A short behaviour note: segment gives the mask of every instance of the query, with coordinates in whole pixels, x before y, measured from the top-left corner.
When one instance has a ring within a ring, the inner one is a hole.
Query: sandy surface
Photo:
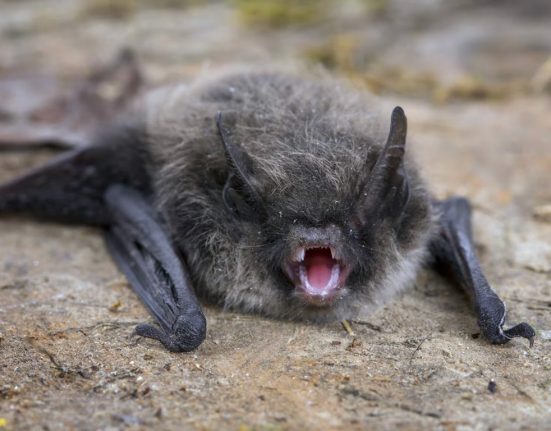
[[[267,61],[303,61],[314,50],[330,46],[345,31],[349,40],[357,41],[351,64],[335,66],[335,73],[358,76],[364,56],[389,67],[432,74],[439,82],[421,94],[383,84],[383,95],[390,105],[400,103],[408,113],[411,146],[436,196],[463,194],[473,200],[476,241],[487,277],[508,305],[510,322],[529,321],[540,333],[532,350],[519,338],[499,348],[471,335],[479,332],[465,297],[442,279],[428,271],[421,274],[412,289],[366,321],[352,323],[353,336],[339,324],[320,326],[274,321],[206,307],[209,331],[205,343],[192,354],[170,354],[153,341],[131,337],[134,325],[150,319],[106,254],[100,232],[91,228],[65,227],[15,218],[0,219],[0,430],[182,429],[275,430],[298,429],[440,429],[444,430],[551,429],[551,220],[534,217],[534,210],[551,203],[551,99],[534,77],[551,52],[550,21],[542,2],[534,2],[534,12],[507,6],[476,9],[429,6],[427,1],[408,11],[392,1],[389,16],[359,15],[354,1],[332,20],[313,25],[272,29],[244,26],[230,7],[218,3],[175,10],[140,9],[121,20],[91,16],[80,1],[0,2],[0,69],[2,73],[46,71],[74,77],[128,44],[137,51],[152,82],[197,76],[203,68],[238,62],[253,64]],[[48,157],[49,153],[0,153],[0,179],[4,179]],[[480,77],[488,93],[463,93],[456,88],[468,76]],[[487,389],[491,378],[498,384],[495,394]]]

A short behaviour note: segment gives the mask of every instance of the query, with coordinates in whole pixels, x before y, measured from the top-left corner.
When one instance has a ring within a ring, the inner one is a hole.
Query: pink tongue
[[[326,287],[331,277],[331,274],[334,263],[329,249],[321,248],[306,250],[305,258],[304,262],[306,267],[308,281],[313,288],[320,289]]]

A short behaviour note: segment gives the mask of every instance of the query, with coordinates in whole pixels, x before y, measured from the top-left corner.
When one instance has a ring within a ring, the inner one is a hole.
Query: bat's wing
[[[114,179],[107,161],[112,157],[110,147],[96,146],[66,152],[54,158],[46,164],[8,182],[0,185],[0,213],[25,213],[44,219],[68,223],[80,223],[99,226],[104,226],[110,223],[102,201],[102,197],[110,181]]]
[[[127,277],[133,289],[159,323],[161,330],[148,325],[138,325],[137,334],[160,340],[170,351],[188,351],[194,349],[205,339],[206,321],[192,289],[185,269],[173,248],[170,240],[146,198],[148,182],[139,151],[127,146],[120,147],[122,140],[115,140],[114,145],[96,145],[79,149],[63,154],[46,165],[0,186],[0,213],[23,212],[51,220],[87,224],[106,227],[108,248],[120,268]]]
[[[22,78],[5,78],[0,80],[0,149],[23,148],[48,146],[66,148],[82,147],[90,144],[91,137],[99,127],[125,108],[137,94],[143,83],[136,59],[130,51],[124,50],[110,63],[92,73],[87,79],[77,83],[59,82],[49,77],[41,76]]]
[[[444,269],[466,292],[470,297],[478,317],[478,324],[483,334],[492,344],[505,344],[514,337],[523,337],[529,339],[532,346],[535,335],[534,329],[528,323],[521,323],[508,329],[503,329],[506,315],[506,308],[504,303],[490,286],[485,278],[476,255],[471,232],[471,209],[468,201],[463,198],[453,198],[442,201],[437,201],[433,204],[440,215],[438,236],[431,242],[431,252],[439,269]]]
[[[190,351],[199,346],[205,338],[206,330],[206,321],[192,288],[185,268],[173,249],[170,240],[157,220],[156,215],[141,194],[125,186],[117,185],[110,187],[106,193],[105,200],[113,222],[105,234],[109,251],[121,270],[127,277],[133,289],[158,322],[161,329],[145,324],[139,325],[135,331],[140,335],[159,340],[169,351]]]

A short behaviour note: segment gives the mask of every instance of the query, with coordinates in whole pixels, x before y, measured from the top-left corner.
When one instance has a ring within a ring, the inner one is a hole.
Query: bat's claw
[[[534,329],[528,324],[524,322],[516,325],[511,328],[504,330],[502,320],[500,323],[490,322],[481,322],[479,319],[479,325],[486,338],[493,344],[507,344],[512,338],[521,337],[528,339],[531,347],[533,346],[536,333]]]
[[[188,352],[194,350],[204,341],[206,334],[206,319],[202,313],[198,313],[191,316],[179,316],[169,333],[165,332],[159,328],[148,324],[141,324],[136,327],[135,333],[141,336],[154,339],[161,342],[165,348],[172,352]]]
[[[435,201],[435,208],[441,214],[439,222],[441,231],[431,244],[431,250],[438,263],[443,265],[470,296],[473,301],[478,318],[478,324],[486,339],[493,344],[505,344],[515,337],[523,337],[529,340],[532,347],[536,333],[528,323],[521,323],[508,329],[503,328],[506,315],[506,308],[505,304],[490,286],[485,278],[479,263],[472,238],[471,211],[469,202],[463,198],[451,198],[444,201]]]
[[[532,348],[536,334],[534,329],[528,324],[523,322],[508,329],[503,329],[506,315],[506,310],[505,303],[492,291],[487,295],[479,298],[478,323],[482,332],[489,341],[493,344],[507,344],[512,338],[521,337],[528,339]]]
[[[505,336],[510,339],[514,337],[521,337],[525,338],[529,340],[530,347],[533,347],[534,342],[536,333],[534,329],[528,324],[524,322],[516,325],[515,326],[504,331]]]

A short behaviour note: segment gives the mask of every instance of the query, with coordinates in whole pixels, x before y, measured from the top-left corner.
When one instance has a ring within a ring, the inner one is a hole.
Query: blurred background
[[[149,79],[156,81],[194,76],[203,68],[235,62],[264,64],[268,61],[301,63],[312,66],[321,65],[377,93],[392,93],[442,102],[459,99],[502,99],[528,93],[550,91],[551,3],[546,0],[413,0],[244,0],[222,1],[180,0],[1,0],[0,5],[0,73],[16,70],[37,70],[67,75],[82,73],[101,60],[109,59],[120,48],[129,47],[138,53]]]

